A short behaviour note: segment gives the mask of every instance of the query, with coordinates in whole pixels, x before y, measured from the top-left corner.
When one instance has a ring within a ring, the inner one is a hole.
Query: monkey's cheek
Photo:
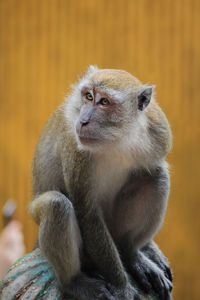
[[[78,121],[75,128],[76,128],[76,133],[79,137],[81,133],[81,130],[82,126],[80,122]]]

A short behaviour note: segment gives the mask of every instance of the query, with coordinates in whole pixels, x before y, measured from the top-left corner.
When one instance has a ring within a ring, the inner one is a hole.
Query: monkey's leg
[[[168,178],[166,174],[161,168],[149,174],[137,175],[132,175],[127,183],[123,188],[116,200],[116,216],[113,217],[120,222],[123,213],[123,217],[127,221],[120,223],[121,237],[118,237],[119,241],[119,246],[123,261],[129,272],[137,282],[144,292],[154,291],[158,295],[160,300],[168,300],[172,298],[170,294],[172,287],[171,282],[165,274],[164,270],[155,261],[156,257],[160,257],[160,251],[154,247],[154,256],[152,249],[148,251],[149,257],[143,253],[140,249],[150,241],[159,227],[162,221],[168,194]]]
[[[57,277],[62,285],[64,285],[70,281],[72,277],[78,273],[80,269],[80,258],[81,238],[73,207],[70,201],[61,193],[55,191],[51,191],[41,194],[40,196],[35,198],[30,207],[33,216],[39,225],[39,246],[42,252],[47,259],[54,267]]]
[[[120,258],[119,253],[110,235],[104,222],[97,211],[93,211],[93,217],[87,215],[87,219],[85,223],[86,228],[88,225],[88,230],[83,231],[83,235],[86,241],[87,245],[86,251],[92,259],[95,266],[99,273],[104,277],[107,282],[107,286],[113,295],[115,300],[141,300],[141,298],[137,291],[130,283]]]
[[[167,278],[172,282],[173,278],[171,270],[167,259],[158,247],[154,241],[151,241],[140,250],[146,255],[144,256],[146,256],[155,263],[156,263],[158,267],[162,270]]]
[[[36,221],[40,224],[39,229],[39,246],[43,254],[54,268],[57,278],[61,285],[61,288],[65,294],[79,300],[97,299],[114,300],[110,292],[106,289],[104,281],[87,277],[85,274],[81,273],[81,265],[80,258],[82,241],[79,228],[72,203],[62,194],[56,191],[51,191],[42,194],[35,198],[31,205],[31,212]]]

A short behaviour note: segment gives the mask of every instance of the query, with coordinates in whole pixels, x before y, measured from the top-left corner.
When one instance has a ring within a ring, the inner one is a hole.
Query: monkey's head
[[[101,149],[102,144],[105,150],[105,144],[115,146],[123,145],[128,145],[130,139],[131,146],[133,143],[133,137],[137,145],[137,139],[141,139],[140,135],[144,133],[146,124],[146,112],[148,109],[152,95],[153,86],[144,85],[136,78],[129,73],[125,71],[113,69],[99,69],[96,67],[90,67],[88,71],[73,89],[73,93],[67,100],[67,106],[66,113],[68,121],[75,134],[78,145],[80,149],[93,150]]]

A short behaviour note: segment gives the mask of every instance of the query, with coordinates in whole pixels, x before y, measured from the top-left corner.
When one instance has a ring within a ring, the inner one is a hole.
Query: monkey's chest
[[[103,161],[99,161],[94,171],[94,176],[96,183],[93,190],[94,196],[102,208],[105,214],[111,214],[115,198],[118,193],[126,181],[129,173],[129,165],[125,164],[119,160],[115,159],[109,160],[110,159],[106,159]]]

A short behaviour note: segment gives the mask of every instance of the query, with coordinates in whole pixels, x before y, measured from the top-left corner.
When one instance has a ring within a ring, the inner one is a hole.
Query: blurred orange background
[[[78,75],[83,73],[89,64],[95,64],[102,68],[117,68],[127,70],[146,83],[156,84],[157,99],[169,119],[172,128],[174,139],[173,149],[168,159],[171,166],[171,191],[168,209],[164,225],[156,239],[160,247],[170,260],[174,275],[174,300],[200,300],[199,248],[200,244],[200,198],[199,185],[200,161],[199,157],[200,137],[200,41],[200,0],[167,0],[163,1],[149,0],[47,0],[0,0],[0,150],[0,210],[8,198],[15,198],[18,204],[17,218],[22,222],[27,251],[32,249],[36,236],[37,228],[28,212],[28,205],[32,198],[31,175],[31,161],[40,132],[48,117],[68,92],[70,84],[76,81]],[[2,221],[0,217],[0,230],[2,227]]]

